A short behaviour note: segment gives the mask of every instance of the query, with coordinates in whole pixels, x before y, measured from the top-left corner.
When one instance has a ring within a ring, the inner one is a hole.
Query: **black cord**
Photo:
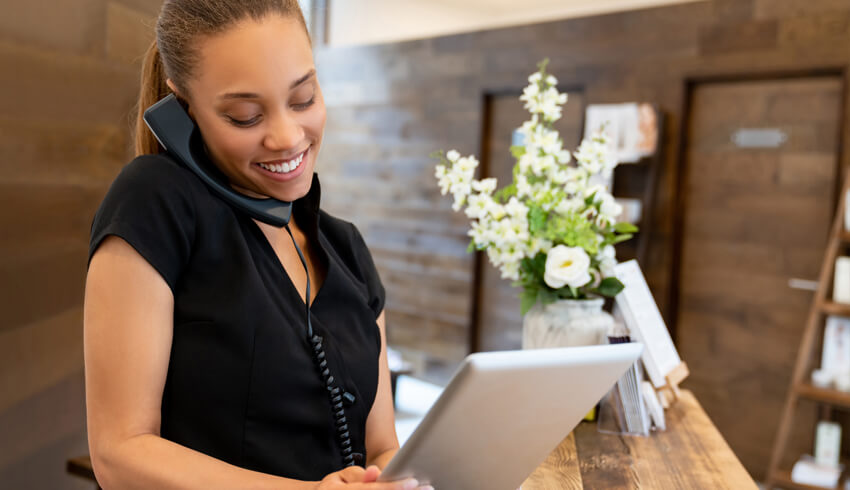
[[[331,375],[326,356],[322,343],[323,337],[314,334],[311,321],[310,306],[310,297],[311,285],[308,267],[304,256],[294,237],[288,224],[284,226],[291,238],[305,271],[306,279],[306,293],[305,297],[306,311],[306,321],[307,337],[312,346],[314,361],[327,390],[331,405],[345,466],[354,466],[356,463],[355,459],[362,459],[362,455],[353,452],[344,406],[346,401],[350,403],[354,401],[353,395],[345,392],[335,385],[335,378]]]

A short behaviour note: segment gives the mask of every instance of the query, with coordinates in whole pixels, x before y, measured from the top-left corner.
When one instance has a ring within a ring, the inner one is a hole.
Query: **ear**
[[[166,80],[166,84],[173,93],[178,94],[178,92],[175,85],[170,78],[167,78]]]
[[[194,114],[193,116],[192,110],[188,103],[188,100],[179,93],[175,85],[170,78],[166,79],[166,83],[169,88],[175,95],[184,105],[189,115],[194,119]]]

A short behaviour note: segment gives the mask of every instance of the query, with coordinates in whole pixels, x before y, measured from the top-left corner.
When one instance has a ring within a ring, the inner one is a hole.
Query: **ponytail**
[[[166,83],[166,75],[155,39],[146,52],[142,67],[138,105],[138,112],[135,124],[135,156],[165,152],[158,142],[143,120],[144,111],[156,102],[171,92]]]

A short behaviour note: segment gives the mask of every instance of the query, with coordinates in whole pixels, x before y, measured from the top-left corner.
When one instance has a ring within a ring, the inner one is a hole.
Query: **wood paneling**
[[[651,244],[643,267],[650,286],[670,327],[676,329],[678,316],[672,311],[672,271],[678,263],[676,210],[679,202],[679,162],[688,80],[750,78],[805,72],[816,74],[846,70],[850,62],[850,31],[844,28],[850,6],[845,0],[717,0],[391,44],[317,50],[316,58],[330,113],[320,167],[329,189],[343,189],[369,201],[358,202],[345,193],[327,192],[324,197],[328,209],[359,224],[373,252],[388,289],[387,317],[390,342],[409,349],[428,349],[432,357],[456,361],[470,348],[468,334],[472,320],[474,255],[459,250],[467,242],[465,217],[451,211],[450,199],[438,194],[429,152],[454,148],[465,154],[483,152],[485,94],[519,92],[540,59],[550,58],[549,68],[564,87],[581,87],[585,103],[654,102],[666,116],[662,167],[652,212]],[[706,252],[718,257],[734,249],[729,263],[755,262],[766,267],[749,291],[760,291],[740,313],[748,322],[774,324],[781,332],[764,348],[773,350],[766,369],[741,372],[758,380],[788,376],[802,324],[782,317],[783,305],[769,298],[782,294],[774,285],[780,261],[789,273],[800,274],[821,260],[793,230],[795,226],[821,227],[826,237],[829,216],[800,220],[800,214],[767,216],[754,226],[746,216],[772,207],[813,211],[819,206],[804,196],[822,192],[828,159],[817,156],[848,138],[850,125],[842,122],[840,135],[808,117],[816,109],[844,106],[841,121],[850,120],[844,93],[838,98],[808,98],[811,108],[796,110],[799,100],[775,98],[768,108],[754,108],[732,98],[711,109],[731,120],[748,118],[747,111],[776,119],[793,134],[794,151],[772,162],[755,155],[741,167],[753,184],[754,192],[771,185],[785,193],[784,199],[721,195],[717,205],[691,211],[687,220],[698,220],[718,243]],[[466,294],[450,303],[451,315],[434,320],[444,308],[445,298],[418,290],[423,299],[414,300],[402,287],[429,276],[429,283],[440,289],[439,274],[446,274],[445,286],[460,295],[465,283]],[[730,395],[712,391],[704,406],[722,430],[736,430],[741,413],[721,408]],[[722,290],[705,283],[699,312],[722,315],[740,305],[711,302]],[[769,448],[773,441],[774,419],[750,420],[760,434],[753,443]],[[717,165],[717,187],[736,169],[722,159],[706,155],[706,167]],[[758,451],[742,457],[749,471],[759,479],[766,470]],[[758,246],[765,236],[788,244],[781,259]],[[385,244],[394,213],[417,222],[402,228]],[[729,145],[728,135],[706,133],[706,147],[721,149]],[[708,328],[706,341],[721,342],[723,335]],[[702,282],[739,280],[708,274]],[[785,388],[771,380],[769,392],[781,394]],[[796,307],[808,301],[803,297],[787,300]],[[739,353],[756,342],[751,339],[734,351]],[[850,159],[845,151],[840,165],[845,169]],[[740,239],[752,243],[738,250]],[[420,232],[434,239],[422,242]]]
[[[758,487],[721,436],[691,392],[683,390],[680,399],[666,412],[667,430],[643,437],[599,433],[595,424],[581,423],[560,444],[523,484],[523,488],[530,490],[581,489],[754,489]]]
[[[771,451],[766,442],[774,437],[804,323],[813,297],[812,292],[790,289],[789,278],[816,279],[833,211],[838,165],[838,133],[843,80],[837,76],[828,77],[700,84],[693,90],[685,166],[683,243],[679,296],[678,339],[680,353],[690,366],[690,386],[709,412],[718,415],[715,422],[748,467],[765,468]],[[738,128],[771,128],[786,131],[788,140],[780,147],[762,149],[740,148],[730,142]],[[793,440],[791,453],[809,451],[808,438]],[[781,225],[783,233],[772,234],[761,224],[768,221]],[[814,420],[798,419],[802,426],[813,426]],[[731,225],[738,233],[724,233]],[[774,316],[764,322],[764,313]],[[750,417],[763,423],[751,424]]]
[[[65,459],[87,453],[83,375],[82,306],[89,232],[93,215],[111,181],[131,156],[129,123],[137,95],[140,59],[153,35],[152,27],[161,2],[154,0],[83,0],[75,2],[54,2],[47,8],[39,2],[6,4],[0,20],[0,229],[0,311],[0,435],[0,485],[4,488],[92,488],[90,483],[65,473]]]

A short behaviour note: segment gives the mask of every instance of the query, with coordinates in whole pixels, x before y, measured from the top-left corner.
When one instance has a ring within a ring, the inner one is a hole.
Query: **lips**
[[[304,160],[308,155],[310,147],[299,154],[292,158],[287,160],[278,160],[263,162],[256,162],[255,164],[262,173],[277,180],[288,180],[295,177],[301,173],[303,166]]]

